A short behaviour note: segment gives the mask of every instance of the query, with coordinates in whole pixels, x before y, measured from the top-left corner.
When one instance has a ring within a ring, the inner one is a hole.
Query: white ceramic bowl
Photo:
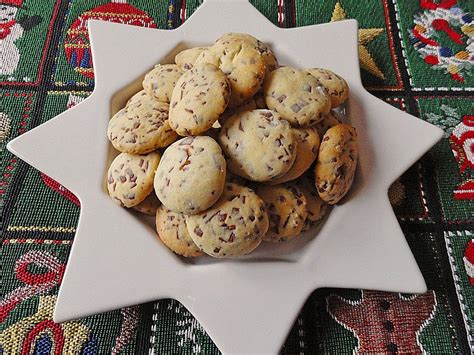
[[[426,286],[389,203],[387,192],[389,185],[427,151],[442,135],[441,130],[392,107],[369,94],[361,85],[357,48],[357,25],[355,20],[290,29],[277,28],[245,1],[208,0],[179,28],[171,31],[140,28],[95,21],[89,23],[96,82],[92,95],[80,104],[9,143],[8,149],[30,164],[58,181],[77,195],[81,202],[80,220],[53,318],[59,322],[125,306],[163,298],[175,298],[185,305],[200,322],[223,353],[277,353],[303,304],[313,290],[322,287],[344,287],[406,292],[425,292]],[[246,260],[224,260],[206,258],[190,263],[170,252],[155,238],[153,229],[130,212],[113,204],[105,190],[105,173],[113,152],[106,138],[107,123],[111,116],[139,86],[139,78],[156,63],[169,61],[180,48],[211,44],[218,36],[229,31],[249,33],[271,45],[282,64],[298,67],[324,67],[335,71],[346,79],[350,87],[350,119],[359,132],[360,160],[355,184],[344,204],[335,207],[315,238],[315,229],[298,241],[260,249]]]

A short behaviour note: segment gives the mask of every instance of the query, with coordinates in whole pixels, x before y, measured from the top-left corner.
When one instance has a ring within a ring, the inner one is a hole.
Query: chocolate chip
[[[280,103],[281,103],[288,97],[285,95],[280,95],[276,100]]]
[[[324,182],[317,187],[319,192],[321,193],[325,192],[326,189],[328,184],[326,180],[325,182]]]
[[[203,232],[199,227],[195,227],[194,230],[194,232],[197,236],[202,237],[203,233]]]
[[[297,104],[294,104],[290,107],[291,109],[294,113],[298,113],[301,109],[302,108],[301,106]]]
[[[344,178],[345,174],[345,171],[344,166],[340,166],[336,169],[335,174],[336,177]]]

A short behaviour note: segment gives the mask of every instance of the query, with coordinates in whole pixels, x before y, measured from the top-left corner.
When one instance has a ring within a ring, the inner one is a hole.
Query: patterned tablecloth
[[[360,66],[364,85],[380,99],[442,128],[446,134],[437,145],[391,186],[389,193],[396,214],[423,273],[430,291],[418,296],[356,290],[324,289],[315,291],[298,317],[282,351],[289,354],[381,352],[450,354],[474,352],[474,113],[473,109],[474,67],[474,2],[469,0],[320,0],[256,0],[252,3],[277,26],[292,27],[355,18],[360,23],[359,38]],[[77,198],[59,184],[8,153],[5,148],[7,142],[78,103],[90,94],[94,86],[94,76],[85,21],[91,18],[156,28],[174,28],[182,24],[199,5],[199,1],[171,0],[89,0],[0,0],[0,147],[2,159],[0,166],[0,192],[2,212],[0,334],[0,354],[45,353],[218,353],[217,349],[203,329],[183,306],[171,299],[122,309],[62,324],[52,322],[52,313],[62,275],[73,240],[80,209]]]

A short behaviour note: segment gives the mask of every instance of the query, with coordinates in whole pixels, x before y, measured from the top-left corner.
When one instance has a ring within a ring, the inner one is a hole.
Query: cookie
[[[203,51],[196,61],[195,65],[202,63],[210,63],[218,66],[227,77],[231,86],[231,96],[229,104],[231,108],[238,106],[254,95],[259,89],[265,76],[266,66],[264,59],[261,54],[256,45],[239,38],[224,38],[216,41],[207,51]]]
[[[133,102],[139,101],[143,99],[155,99],[151,96],[143,89],[144,90],[141,90],[135,94],[127,101],[126,106]]]
[[[160,160],[160,154],[153,152],[146,155],[133,155],[126,153],[119,154],[112,162],[107,173],[107,189],[110,196],[117,205],[129,208],[140,204],[153,191],[153,182],[156,169]]]
[[[275,185],[296,179],[302,175],[305,171],[309,169],[318,156],[319,144],[320,143],[318,131],[312,127],[306,128],[293,128],[293,133],[297,139],[296,157],[295,161],[288,172],[281,176],[268,182],[271,185]]]
[[[286,67],[282,67],[270,73],[265,81],[264,90],[265,100],[268,108],[276,111],[293,126],[298,127],[307,127],[321,121],[331,108],[331,102],[326,90],[316,78],[307,71]]]
[[[197,58],[202,52],[208,49],[208,47],[197,47],[193,48],[190,48],[182,51],[175,56],[175,60],[176,66],[177,64],[179,68],[184,71],[192,69]]]
[[[191,238],[188,232],[186,225],[185,216],[182,214],[171,211],[164,206],[160,206],[156,212],[156,230],[160,239],[170,250],[179,255],[186,257],[196,257],[204,254],[196,245]]]
[[[307,217],[306,199],[299,188],[293,183],[271,186],[260,186],[255,190],[266,204],[270,225],[267,233],[262,239],[266,241],[286,241],[297,237],[301,232]]]
[[[278,113],[268,110],[253,110],[234,115],[225,121],[219,135],[219,141],[228,160],[228,168],[233,173],[253,181],[267,181],[285,174],[291,167],[296,157],[297,142],[290,126],[286,121],[281,119]]]
[[[320,137],[323,137],[327,130],[332,127],[341,123],[336,116],[332,110],[331,110],[322,120],[313,126],[318,132]]]
[[[293,129],[293,132],[297,140],[297,149],[295,161],[289,171],[283,175],[271,181],[270,184],[277,184],[293,180],[301,176],[305,171],[309,169],[316,158],[318,153],[320,142],[319,135],[315,128],[311,127],[306,128]]]
[[[295,182],[298,186],[306,199],[306,204],[307,216],[305,221],[304,226],[302,231],[306,231],[315,226],[319,223],[326,214],[328,209],[328,205],[320,198],[316,189],[314,182],[311,177],[306,174],[302,178]]]
[[[169,105],[155,100],[143,98],[127,104],[129,105],[116,113],[109,122],[107,135],[113,146],[119,151],[134,154],[144,154],[160,148],[164,148],[176,140],[177,134],[171,129],[168,119],[168,115]]]
[[[277,59],[270,47],[266,44],[251,35],[243,33],[238,33],[230,32],[232,33],[227,33],[221,36],[219,40],[223,41],[237,38],[248,42],[256,46],[263,58],[266,65],[266,74],[278,68],[279,67]]]
[[[138,205],[131,207],[135,210],[146,215],[148,215],[155,216],[158,208],[161,204],[156,195],[153,191],[141,202]]]
[[[346,81],[341,77],[335,73],[327,69],[317,68],[309,69],[307,71],[317,78],[320,82],[328,91],[331,100],[331,104],[332,108],[338,107],[348,99],[349,93],[349,89]]]
[[[176,83],[183,73],[183,72],[179,66],[175,64],[165,64],[163,65],[156,65],[151,71],[146,74],[142,83],[145,91],[151,96],[155,97],[159,101],[169,103],[171,98],[172,93]]]
[[[218,200],[222,192],[225,181],[226,163],[220,147],[215,140],[207,136],[189,136],[174,143],[165,150],[155,176],[154,185],[156,193],[162,204],[172,211],[187,214],[196,214],[209,208]]]
[[[224,111],[230,99],[230,86],[226,77],[219,68],[209,63],[198,64],[181,76],[174,89],[171,100],[169,116],[170,127],[182,136],[198,135],[209,129]]]
[[[342,198],[349,190],[354,178],[357,162],[358,155],[357,134],[355,129],[347,124],[340,124],[330,128],[324,135],[319,150],[318,158],[315,168],[315,173],[316,187],[320,198],[330,204],[334,204],[341,200]]]
[[[189,234],[197,246],[207,254],[220,258],[238,257],[252,252],[260,243],[268,228],[269,223],[264,202],[250,189],[246,187],[231,183],[226,183],[222,196],[212,208],[204,212],[186,217],[186,221]]]

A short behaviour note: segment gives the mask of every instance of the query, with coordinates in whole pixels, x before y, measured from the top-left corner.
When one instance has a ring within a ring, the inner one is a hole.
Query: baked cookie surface
[[[256,45],[247,40],[237,37],[227,37],[223,36],[214,43],[207,51],[203,51],[197,59],[195,65],[202,63],[210,63],[220,68],[227,77],[231,86],[231,96],[229,104],[231,108],[238,106],[251,97],[259,90],[265,76],[266,68],[265,60]]]
[[[144,89],[148,94],[156,99],[161,102],[170,103],[171,95],[176,83],[183,73],[180,67],[175,64],[165,64],[161,65],[159,64],[154,67],[151,71],[146,74],[142,83]]]
[[[195,244],[188,233],[184,214],[174,212],[168,209],[164,205],[158,208],[156,215],[156,230],[160,239],[170,250],[179,255],[186,257],[196,257],[204,254]]]
[[[341,77],[335,73],[327,69],[317,68],[309,69],[307,71],[317,78],[320,82],[328,91],[331,100],[331,104],[332,108],[338,107],[348,99],[349,93],[349,89],[346,81]]]
[[[189,234],[197,246],[207,254],[215,257],[222,258],[237,257],[248,254],[257,248],[268,229],[269,222],[264,202],[261,199],[254,191],[246,187],[231,183],[226,183],[223,194],[216,204],[210,209],[204,212],[194,215],[187,216],[186,221]]]
[[[108,126],[107,135],[114,148],[122,152],[134,154],[144,154],[160,148],[166,147],[176,139],[177,135],[170,127],[168,117],[169,106],[168,104],[145,98],[141,98],[129,103],[126,107],[117,112],[110,120]]]
[[[156,169],[160,160],[160,155],[155,152],[144,155],[133,155],[126,153],[119,154],[112,162],[108,170],[106,179],[108,193],[115,203],[121,206],[129,208],[137,205],[146,199],[153,189],[153,181]]]
[[[307,216],[306,199],[299,188],[294,184],[289,183],[273,186],[260,186],[255,190],[265,203],[267,208],[270,225],[267,233],[262,239],[266,241],[286,241],[292,239],[300,234],[303,228]]]
[[[357,164],[358,155],[357,134],[355,128],[347,124],[340,124],[332,127],[326,131],[322,140],[315,169],[316,188],[321,199],[330,204],[335,204],[341,200],[351,187],[354,177]]]
[[[202,133],[209,129],[224,111],[228,104],[230,97],[230,86],[226,77],[219,68],[209,63],[198,64],[181,76],[177,83],[172,93],[169,115],[169,122],[172,129],[182,136],[197,135]]]
[[[292,166],[288,172],[281,176],[271,181],[270,184],[277,184],[297,179],[299,177],[306,171],[309,169],[316,158],[319,150],[320,140],[317,130],[313,127],[309,127],[307,128],[293,129],[293,132],[297,140],[297,147],[296,158]]]
[[[288,122],[282,120],[276,112],[262,109],[243,112],[229,117],[224,123],[219,135],[219,141],[228,159],[228,168],[235,174],[253,181],[267,181],[282,175],[290,169],[296,157],[297,141]]]
[[[209,208],[218,200],[224,188],[226,169],[226,163],[221,149],[215,140],[207,136],[189,136],[174,143],[165,150],[155,175],[154,184],[155,191],[162,204],[172,211],[187,214],[196,214]]]
[[[264,89],[265,100],[268,108],[276,111],[294,127],[307,127],[320,122],[329,111],[331,107],[331,101],[327,91],[316,78],[307,71],[296,69],[289,67],[282,67],[271,72],[265,80]]]

